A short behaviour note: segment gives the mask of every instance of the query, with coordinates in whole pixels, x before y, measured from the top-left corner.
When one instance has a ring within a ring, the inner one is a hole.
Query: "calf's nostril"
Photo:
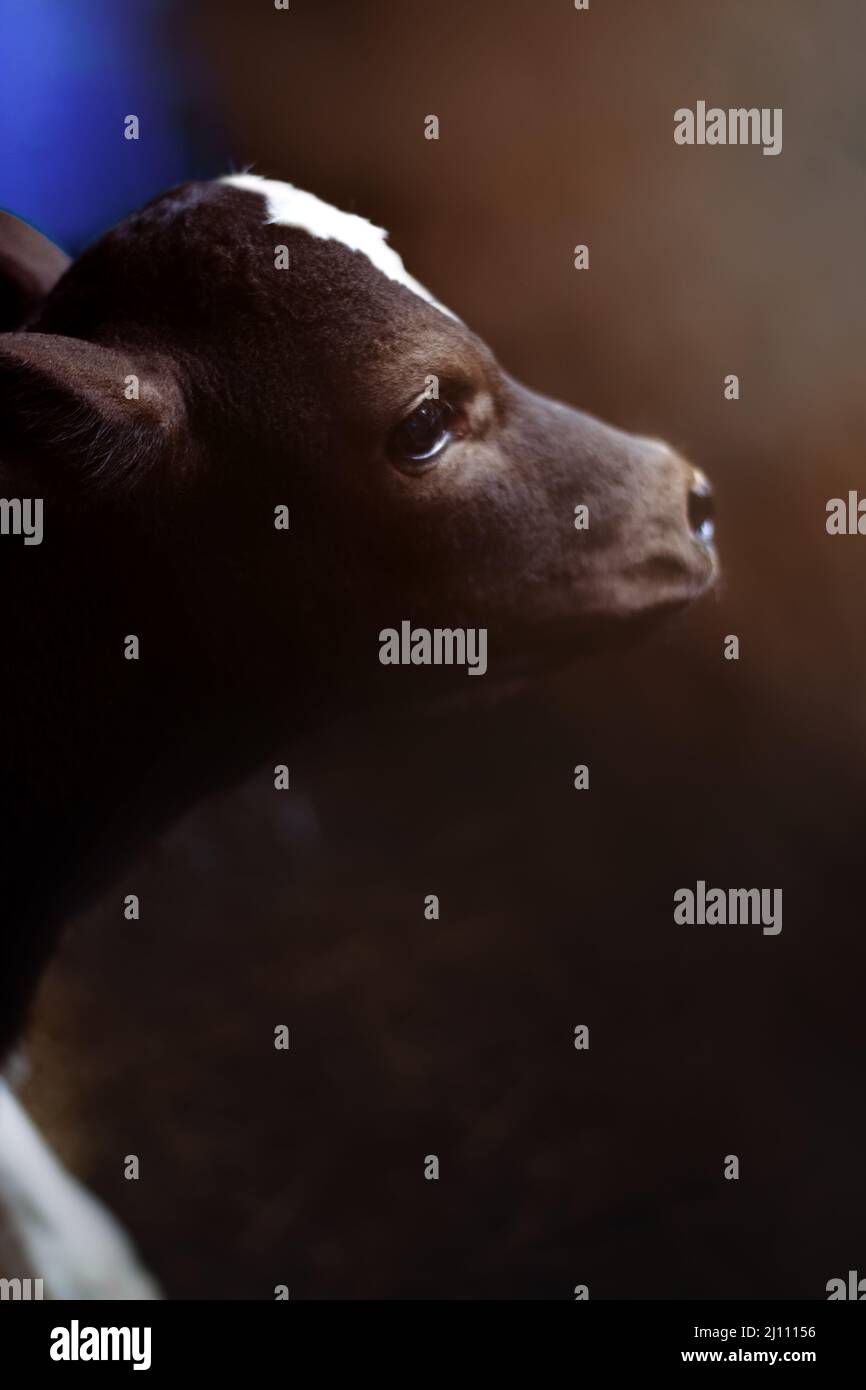
[[[712,540],[714,532],[714,506],[711,487],[705,476],[696,470],[688,498],[688,517],[690,528],[697,539],[707,542]]]

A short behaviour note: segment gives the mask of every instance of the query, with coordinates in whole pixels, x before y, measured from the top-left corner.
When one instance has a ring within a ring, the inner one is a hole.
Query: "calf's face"
[[[265,689],[287,665],[354,663],[359,683],[378,672],[379,629],[400,625],[488,628],[490,675],[576,654],[603,635],[640,626],[705,591],[715,572],[706,480],[665,445],[611,429],[585,414],[537,395],[507,376],[483,342],[409,277],[379,230],[286,185],[244,175],[172,190],[101,239],[68,270],[24,332],[0,336],[0,387],[8,421],[0,435],[23,489],[45,497],[45,543],[77,548],[79,581],[98,587],[110,565],[118,614],[135,613],[156,632],[194,624],[196,660],[210,673],[243,668],[247,690]],[[274,525],[279,507],[289,508],[289,530]]]

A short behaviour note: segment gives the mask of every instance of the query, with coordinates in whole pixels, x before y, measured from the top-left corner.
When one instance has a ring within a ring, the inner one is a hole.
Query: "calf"
[[[484,633],[486,683],[501,682],[637,632],[707,589],[715,572],[709,490],[704,477],[660,442],[623,434],[512,381],[480,339],[409,276],[381,230],[288,185],[247,174],[173,189],[112,230],[69,267],[37,236],[7,222],[2,310],[19,331],[0,334],[0,464],[7,522],[0,543],[6,605],[1,729],[5,810],[0,937],[0,1057],[9,1053],[61,926],[163,826],[200,797],[228,783],[343,709],[482,685],[455,666],[393,669],[381,657],[393,634]],[[0,1106],[0,1187],[22,1207],[39,1203],[32,1153],[37,1140],[7,1089]],[[68,1227],[87,1225],[90,1198],[67,1183],[44,1188],[42,1221],[58,1231],[57,1249],[69,1251]],[[141,1292],[145,1286],[130,1259],[127,1275],[105,1273],[101,1292]],[[91,1292],[60,1254],[53,1289]],[[126,1251],[119,1236],[106,1265],[122,1266]]]

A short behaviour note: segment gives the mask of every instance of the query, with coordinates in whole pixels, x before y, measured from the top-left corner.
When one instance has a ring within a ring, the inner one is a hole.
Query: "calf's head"
[[[355,691],[378,678],[379,631],[407,619],[419,626],[486,626],[491,678],[536,661],[574,656],[604,635],[639,626],[703,592],[715,573],[707,486],[701,475],[662,443],[623,433],[527,389],[509,377],[483,342],[411,278],[379,229],[284,184],[243,175],[171,190],[103,237],[68,269],[21,331],[0,335],[0,386],[5,492],[44,498],[44,571],[63,586],[77,639],[117,654],[121,633],[142,633],[165,679],[207,692],[230,689],[242,703],[286,706],[288,675],[342,672]]]

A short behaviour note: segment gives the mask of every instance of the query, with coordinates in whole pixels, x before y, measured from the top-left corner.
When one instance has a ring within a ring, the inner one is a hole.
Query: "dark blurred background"
[[[645,646],[549,677],[514,701],[323,730],[315,746],[292,750],[293,794],[276,797],[268,771],[175,829],[88,919],[75,923],[43,992],[32,1043],[30,1104],[69,1161],[126,1220],[173,1297],[269,1297],[279,1281],[296,1297],[568,1297],[579,1282],[595,1297],[825,1297],[826,1282],[866,1263],[862,903],[866,540],[825,534],[825,502],[866,484],[863,370],[866,94],[861,75],[866,23],[859,0],[608,0],[578,14],[568,0],[292,2],[290,11],[226,0],[119,6],[86,1],[5,6],[0,202],[73,250],[169,183],[251,165],[386,226],[412,273],[473,326],[519,379],[623,426],[667,437],[709,472],[717,490],[722,589]],[[784,152],[674,145],[673,110],[696,103],[784,108]],[[675,927],[672,893],[696,882],[784,889],[784,929]],[[122,895],[141,894],[142,922],[122,920]],[[140,1154],[141,1181],[122,1180],[123,1154]],[[273,1026],[291,1026],[291,1052],[273,1052]],[[571,769],[589,763],[591,791],[573,792]],[[141,141],[122,140],[123,116],[141,116]],[[423,897],[440,894],[441,921],[423,921]],[[441,1181],[423,1181],[426,1153],[440,1155]],[[740,635],[740,662],[722,659],[725,634]],[[572,269],[576,243],[590,244],[591,270]],[[590,1025],[590,1052],[572,1048],[576,1024]],[[740,1155],[741,1181],[722,1179],[728,1153]],[[740,376],[740,401],[722,398],[727,373]],[[439,142],[422,138],[429,113],[440,116]]]

